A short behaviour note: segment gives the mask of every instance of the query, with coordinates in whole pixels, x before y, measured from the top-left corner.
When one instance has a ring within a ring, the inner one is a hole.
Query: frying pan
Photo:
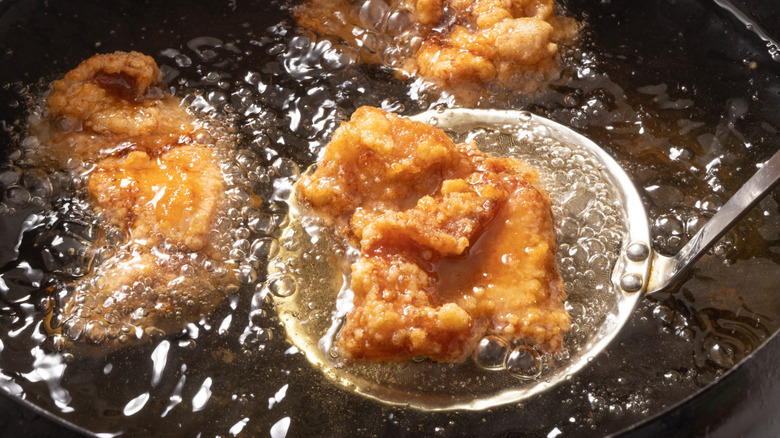
[[[249,410],[225,397],[230,413],[214,414],[215,402],[202,411],[188,413],[178,425],[170,416],[147,424],[136,417],[123,418],[121,403],[106,403],[117,412],[95,405],[86,417],[62,412],[47,399],[48,390],[32,384],[25,393],[28,400],[65,419],[98,432],[125,429],[139,436],[157,433],[192,435],[208,426],[225,431],[244,418],[233,414],[247,412],[246,432],[262,435],[281,419],[298,410],[308,413],[292,422],[288,436],[306,434],[354,434],[357,429],[345,412],[359,412],[361,427],[397,436],[419,433],[463,435],[471,433],[547,435],[557,430],[574,435],[606,435],[637,424],[679,402],[681,415],[701,415],[701,410],[685,408],[701,387],[707,389],[699,395],[720,396],[719,412],[732,412],[727,403],[743,400],[733,386],[720,387],[734,376],[754,376],[741,370],[757,365],[777,343],[773,325],[733,358],[742,364],[733,366],[700,353],[712,336],[729,332],[721,326],[706,328],[706,323],[731,320],[716,301],[707,301],[699,292],[706,288],[723,297],[723,289],[736,288],[749,309],[758,310],[755,292],[770,289],[756,273],[772,276],[771,240],[749,238],[752,218],[736,235],[733,253],[705,257],[699,268],[674,291],[641,301],[635,315],[607,350],[575,377],[521,406],[440,415],[375,405],[332,386],[311,381],[297,371],[308,366],[306,360],[291,353],[288,395],[269,409],[267,401],[280,390],[259,357],[242,362],[247,371],[234,371],[262,405]],[[667,112],[682,111],[685,119],[705,123],[701,128],[671,124],[670,132],[688,129],[722,139],[729,130],[728,121],[754,147],[745,149],[742,142],[720,144],[726,162],[712,171],[730,167],[722,190],[731,193],[756,170],[748,164],[765,161],[776,147],[768,128],[780,126],[772,108],[777,108],[777,70],[761,42],[709,2],[678,1],[672,7],[665,2],[610,2],[569,4],[573,14],[588,20],[588,44],[606,54],[591,66],[595,76],[574,77],[571,82],[558,84],[554,93],[516,102],[520,106],[573,127],[606,147],[635,180],[654,221],[653,238],[668,237],[662,224],[655,224],[674,208],[659,191],[678,196],[653,177],[683,166],[660,160],[646,142],[618,131],[606,132],[603,117],[624,114],[625,105],[647,117],[647,128],[670,143],[656,145],[665,153],[678,146],[676,134],[667,134],[661,121]],[[195,4],[122,2],[5,2],[0,3],[0,40],[10,42],[1,55],[4,63],[15,68],[0,71],[3,83],[17,81],[34,85],[39,78],[53,79],[96,51],[141,49],[172,68],[177,64],[161,53],[164,48],[175,48],[204,66],[203,75],[218,68],[201,60],[186,43],[204,35],[254,48],[255,62],[239,65],[233,75],[238,82],[251,73],[273,75],[262,68],[280,68],[260,41],[271,23],[283,18],[277,4],[232,2]],[[381,81],[360,93],[346,94],[345,115],[360,104],[381,104],[387,96],[403,95],[402,88],[381,72],[373,72]],[[287,148],[276,151],[304,166],[312,162],[316,153],[309,144],[323,139],[286,135]],[[186,399],[190,401],[207,376],[189,368],[184,388]],[[704,146],[681,152],[680,160],[712,154],[715,143],[702,138]],[[116,354],[109,360],[116,369],[150,351],[138,351]],[[84,380],[67,382],[97,400],[107,395]],[[136,396],[122,385],[110,387],[116,399],[126,402]],[[15,108],[3,104],[2,120],[16,120],[25,105]],[[679,110],[662,106],[689,97],[696,104]],[[3,102],[20,101],[14,87],[0,90]],[[349,69],[329,86],[336,90],[338,80],[360,77],[362,70]],[[320,88],[324,82],[312,81],[299,69],[301,87]],[[178,367],[163,382],[172,391],[182,374]],[[411,115],[426,109],[406,100],[403,111]],[[196,85],[203,91],[215,91],[219,84]],[[105,364],[76,363],[74,371],[88,365],[101,369]],[[280,126],[288,113],[275,109]],[[280,77],[276,84],[283,88],[294,85]],[[707,281],[707,276],[720,269],[724,274]],[[772,218],[776,213],[770,206],[761,208]],[[172,353],[188,355],[174,343]],[[684,339],[686,328],[695,332],[692,339]],[[203,343],[219,336],[203,336],[197,340]],[[697,179],[689,179],[690,190],[697,188]],[[236,315],[233,321],[248,320],[248,315]],[[717,268],[724,257],[733,263]],[[219,382],[222,374],[212,373],[212,381]],[[736,275],[741,281],[729,283],[728,277]],[[263,391],[257,376],[270,388]],[[601,111],[577,114],[577,109]],[[210,390],[219,394],[219,385],[213,384]],[[205,366],[211,357],[198,357]],[[738,111],[746,100],[747,112]],[[181,75],[196,74],[181,68]],[[764,341],[765,347],[750,355]],[[174,86],[181,77],[169,79]]]

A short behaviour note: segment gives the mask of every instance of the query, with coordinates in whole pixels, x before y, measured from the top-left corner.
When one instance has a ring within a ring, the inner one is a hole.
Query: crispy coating
[[[90,169],[85,178],[90,200],[97,213],[111,226],[129,237],[120,247],[106,249],[104,258],[90,273],[70,284],[73,293],[63,299],[59,314],[63,333],[74,347],[87,343],[103,345],[103,349],[90,349],[86,355],[144,342],[153,334],[171,334],[211,313],[235,281],[225,274],[228,262],[211,236],[215,228],[216,217],[224,199],[225,185],[213,145],[196,144],[194,136],[204,129],[180,105],[179,101],[164,93],[159,69],[152,58],[136,52],[92,56],[53,84],[46,102],[48,114],[35,128],[42,139],[43,149],[56,157],[60,165]]]
[[[454,143],[441,131],[419,129],[418,124],[404,119],[386,117],[376,109],[365,107],[356,110],[353,119],[358,122],[342,124],[335,134],[331,143],[342,146],[325,148],[324,157],[318,165],[318,177],[303,179],[300,188],[305,198],[339,221],[338,227],[345,227],[345,217],[361,205],[366,209],[382,209],[386,206],[402,209],[413,205],[422,194],[434,192],[446,173],[459,168],[468,169],[468,160],[453,153]],[[370,121],[371,129],[367,129],[362,120]]]
[[[458,361],[467,357],[484,334],[497,334],[513,340],[519,339],[550,349],[558,349],[571,322],[563,306],[565,294],[555,259],[555,234],[548,196],[538,188],[538,173],[527,164],[516,159],[490,157],[468,144],[455,145],[442,131],[375,108],[361,107],[336,132],[315,172],[300,180],[297,194],[301,201],[360,249],[360,258],[353,264],[351,286],[354,293],[354,309],[349,313],[336,345],[345,360],[402,361],[422,355],[441,361]]]
[[[88,180],[89,191],[96,205],[112,224],[130,230],[132,240],[145,240],[147,246],[159,243],[160,237],[169,242],[193,251],[201,250],[206,245],[212,222],[224,190],[224,185],[212,150],[203,146],[185,145],[161,154],[157,159],[152,159],[145,151],[135,151],[118,158],[111,157],[100,160]]]
[[[376,16],[376,1],[328,0],[309,0],[296,10],[295,17],[299,25],[322,35],[337,37],[360,50],[362,62],[385,65],[396,70],[398,77],[419,76],[449,92],[461,103],[471,105],[478,103],[489,87],[526,92],[533,91],[548,77],[554,74],[557,67],[558,43],[570,41],[576,35],[577,25],[574,20],[555,15],[553,0],[395,0],[389,2],[389,12],[379,21]],[[404,23],[402,16],[411,23],[402,30],[396,29],[395,23]]]
[[[88,59],[66,74],[64,78],[53,83],[45,105],[50,115],[38,128],[45,143],[50,145],[47,152],[52,154],[63,167],[71,160],[78,162],[91,161],[132,150],[157,151],[165,147],[192,142],[192,137],[197,131],[193,118],[180,106],[180,101],[164,93],[161,73],[153,58],[137,52],[117,52],[109,54],[99,54]]]

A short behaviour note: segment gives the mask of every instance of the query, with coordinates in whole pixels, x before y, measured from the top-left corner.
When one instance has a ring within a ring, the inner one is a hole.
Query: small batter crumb
[[[419,76],[452,94],[461,104],[472,105],[478,103],[488,89],[515,90],[528,93],[556,74],[558,60],[558,43],[571,41],[577,33],[577,21],[555,14],[553,0],[392,0],[385,2],[381,0],[307,0],[294,12],[298,24],[321,35],[336,37],[359,50],[363,62],[384,65],[393,69],[400,78]]]
[[[468,356],[485,334],[495,334],[553,350],[559,348],[571,321],[563,306],[565,294],[555,259],[555,236],[549,198],[538,186],[538,174],[530,165],[516,159],[489,157],[469,144],[456,144],[442,131],[375,108],[363,107],[338,128],[315,171],[298,182],[299,200],[360,250],[360,257],[352,266],[351,287],[354,293],[354,309],[349,313],[336,345],[345,361],[402,361],[422,355],[438,361],[459,361]]]

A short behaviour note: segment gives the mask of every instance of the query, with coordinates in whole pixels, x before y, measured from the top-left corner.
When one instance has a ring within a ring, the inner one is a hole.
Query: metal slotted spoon
[[[665,257],[652,251],[648,215],[632,181],[619,164],[591,140],[558,123],[523,111],[451,109],[427,111],[409,118],[443,129],[457,141],[473,141],[486,152],[523,159],[538,167],[552,198],[559,241],[558,256],[568,295],[566,306],[572,317],[572,330],[566,337],[561,352],[543,353],[521,343],[505,346],[503,367],[478,367],[486,350],[479,350],[463,364],[441,364],[423,360],[402,364],[378,364],[346,365],[340,362],[333,346],[341,322],[351,308],[348,263],[333,256],[333,249],[341,243],[306,220],[291,196],[290,223],[283,233],[281,250],[269,265],[267,293],[272,296],[291,341],[328,377],[351,390],[383,402],[425,410],[480,409],[520,401],[549,388],[575,374],[604,349],[622,328],[643,296],[670,288],[690,266],[780,181],[780,151],[776,154],[711,218],[675,257]]]

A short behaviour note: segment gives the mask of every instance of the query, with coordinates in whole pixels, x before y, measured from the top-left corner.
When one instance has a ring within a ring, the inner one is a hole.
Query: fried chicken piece
[[[418,129],[416,123],[405,119],[386,117],[381,111],[368,107],[362,107],[353,114],[354,123],[344,123],[337,130],[331,142],[334,146],[325,149],[324,156],[318,165],[318,178],[304,178],[299,187],[303,197],[335,219],[339,228],[345,227],[348,216],[359,207],[382,210],[386,207],[401,209],[410,207],[424,194],[433,193],[441,182],[445,174],[453,169],[468,169],[468,161],[454,153],[454,144],[442,131]],[[373,129],[366,129],[369,124]]]
[[[59,314],[63,334],[77,347],[81,342],[98,343],[105,347],[86,354],[144,342],[154,333],[171,334],[211,313],[236,281],[226,273],[230,264],[212,237],[218,212],[224,201],[225,185],[213,145],[197,144],[193,138],[205,129],[180,106],[180,101],[164,93],[160,71],[152,58],[136,52],[116,52],[89,58],[52,85],[46,104],[49,113],[36,128],[41,134],[43,150],[54,155],[62,166],[70,163],[90,170],[85,177],[90,199],[97,213],[112,227],[125,233],[130,237],[121,247],[108,249],[108,258],[86,275],[69,285],[75,291],[64,299]]]
[[[207,147],[195,145],[184,145],[161,154],[157,159],[152,159],[145,151],[135,151],[118,158],[111,157],[100,160],[88,180],[89,191],[99,209],[113,225],[129,230],[132,240],[143,240],[146,245],[160,244],[160,238],[191,251],[201,250],[206,245],[213,218],[224,192],[224,185],[213,151]]]
[[[199,132],[193,118],[180,105],[180,101],[165,93],[161,73],[153,58],[137,52],[116,52],[109,54],[100,54],[87,59],[65,75],[63,79],[54,82],[46,102],[48,117],[37,127],[44,144],[51,146],[46,150],[55,156],[61,166],[65,166],[71,159],[79,163],[92,162],[98,159],[134,150],[140,150],[153,153],[163,148],[193,142],[194,135]]]
[[[382,15],[376,0],[355,1],[347,0],[308,0],[293,14],[299,25],[324,36],[334,36],[359,49],[362,62],[384,65],[395,70],[399,78],[419,76],[449,92],[463,105],[477,104],[489,86],[524,92],[533,91],[550,76],[556,74],[558,43],[571,41],[578,31],[575,20],[555,15],[553,0],[393,0]],[[403,16],[411,23],[404,29],[395,29],[395,23],[404,23]],[[415,41],[422,41],[418,48]]]
[[[565,294],[555,259],[555,234],[548,196],[538,188],[538,173],[528,164],[515,159],[490,157],[468,144],[455,145],[442,131],[374,108],[360,107],[336,132],[316,170],[298,183],[298,199],[360,250],[360,258],[352,265],[353,310],[349,313],[336,345],[345,360],[403,361],[421,355],[440,361],[459,361],[468,356],[484,334],[496,334],[512,340],[519,339],[553,350],[559,348],[571,322],[563,306]]]

